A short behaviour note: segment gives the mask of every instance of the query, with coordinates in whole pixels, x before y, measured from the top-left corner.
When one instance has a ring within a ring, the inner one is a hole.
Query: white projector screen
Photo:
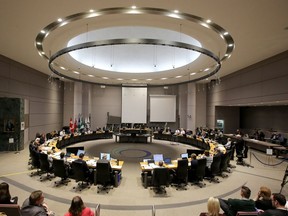
[[[176,122],[176,95],[150,95],[150,122]]]
[[[122,87],[122,111],[121,122],[124,123],[147,123],[147,87]]]

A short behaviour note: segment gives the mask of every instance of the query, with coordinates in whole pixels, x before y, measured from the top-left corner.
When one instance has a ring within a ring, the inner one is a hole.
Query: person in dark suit
[[[93,174],[92,170],[90,170],[85,160],[84,159],[84,154],[82,153],[80,153],[79,156],[80,157],[73,162],[80,163],[82,164],[82,167],[85,173],[86,173],[86,177],[89,178],[89,179],[92,183],[93,179]]]
[[[251,212],[256,211],[255,203],[254,200],[250,199],[251,191],[248,187],[244,186],[242,186],[240,191],[241,199],[233,199],[229,198],[228,200],[220,199],[219,200],[221,209],[222,209],[227,216],[236,216],[237,212],[240,211],[244,211]]]
[[[258,210],[260,210],[260,209],[264,211],[268,209],[273,209],[276,207],[273,207],[271,197],[271,190],[268,188],[264,186],[261,186],[259,191],[257,195],[254,200],[255,201],[255,205]]]
[[[286,200],[285,196],[279,193],[273,193],[271,197],[273,206],[276,208],[274,209],[269,209],[260,214],[260,216],[288,216],[288,212],[286,208],[285,209]]]

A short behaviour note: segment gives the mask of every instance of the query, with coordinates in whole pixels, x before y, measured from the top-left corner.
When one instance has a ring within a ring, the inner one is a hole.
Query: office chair
[[[103,160],[101,159],[97,161],[96,178],[97,179],[96,181],[98,185],[97,189],[98,187],[97,193],[100,193],[100,191],[106,191],[107,194],[110,189],[113,189],[113,185],[110,184],[114,181],[112,181],[113,174],[110,163],[108,160]]]
[[[71,168],[73,173],[73,177],[72,178],[78,183],[77,186],[73,187],[73,189],[77,190],[82,191],[82,189],[88,188],[89,190],[90,186],[89,177],[84,168],[83,169],[83,164],[76,161],[73,161],[71,165]]]
[[[64,161],[65,160],[59,159],[53,159],[52,168],[53,166],[53,172],[55,177],[59,177],[62,179],[54,182],[56,187],[61,185],[65,185],[67,186],[70,181],[68,178],[69,176],[69,171],[67,166]]]
[[[187,187],[188,177],[188,159],[180,159],[182,160],[178,160],[178,163],[177,168],[175,174],[176,190],[182,189],[187,190],[186,185]]]
[[[206,163],[207,159],[205,158],[200,158],[202,159],[198,159],[198,164],[196,168],[197,169],[191,170],[191,175],[192,185],[196,185],[200,187],[201,188],[207,185],[203,182],[203,180],[205,175],[206,167]]]
[[[152,176],[152,189],[157,193],[162,194],[162,193],[166,194],[166,190],[165,188],[169,186],[170,178],[169,172],[168,168],[160,167],[162,168],[154,168]]]
[[[252,212],[238,211],[236,215],[237,216],[253,216],[258,215],[260,214],[256,211]]]
[[[53,177],[54,176],[50,175],[52,172],[52,167],[50,167],[50,164],[48,159],[48,155],[43,153],[39,153],[40,167],[41,172],[44,172],[42,173],[47,175],[45,176],[41,175],[40,177],[40,181],[48,180],[51,181],[51,180]]]
[[[21,216],[20,208],[18,204],[0,204],[0,212],[4,212],[6,215],[11,216],[9,215],[14,216]]]
[[[36,175],[40,175],[41,174],[40,165],[39,153],[35,150],[31,148],[29,148],[31,159],[31,169],[36,169],[36,171],[35,172],[31,172],[30,175],[31,177]]]
[[[217,155],[219,156],[214,156],[213,158],[213,162],[212,162],[210,170],[209,169],[207,173],[206,171],[205,178],[209,180],[210,184],[212,182],[218,183],[220,182],[218,178],[216,178],[216,174],[217,176],[220,172],[221,155]]]
[[[226,172],[231,173],[230,169],[228,169],[228,165],[230,160],[230,156],[231,150],[227,150],[226,154],[222,154],[221,157],[220,168],[220,172],[219,174],[224,178],[228,177],[228,175],[223,172]]]

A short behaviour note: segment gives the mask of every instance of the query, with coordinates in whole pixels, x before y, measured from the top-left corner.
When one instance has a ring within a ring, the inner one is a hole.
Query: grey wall
[[[63,83],[56,81],[52,83],[48,83],[48,76],[38,72],[33,69],[16,62],[0,55],[0,97],[17,98],[25,99],[25,107],[30,109],[25,111],[25,115],[27,115],[28,127],[26,133],[29,137],[24,140],[32,140],[37,132],[48,132],[61,129],[63,116]]]
[[[248,106],[254,106],[257,102],[257,106],[268,103],[277,104],[287,104],[288,96],[288,89],[287,85],[288,81],[288,51],[287,51],[276,56],[243,69],[237,72],[222,78],[220,84],[213,87],[210,86],[210,90],[207,90],[207,121],[208,127],[215,127],[216,115],[216,106],[235,106],[239,107]],[[227,121],[235,121],[235,118],[228,118]],[[280,122],[276,122],[275,125],[280,124]],[[256,117],[253,121],[257,121]]]
[[[275,130],[288,133],[288,126],[287,122],[288,118],[288,106],[267,106],[265,107],[242,107],[240,110],[240,127],[246,129],[258,128],[266,130],[271,130],[271,131]]]

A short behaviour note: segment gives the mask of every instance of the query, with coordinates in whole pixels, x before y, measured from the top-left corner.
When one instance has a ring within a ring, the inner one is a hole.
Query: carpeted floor
[[[123,172],[123,178],[119,187],[113,189],[107,194],[97,194],[97,187],[93,186],[89,189],[78,192],[73,191],[73,187],[76,183],[72,180],[67,186],[55,187],[54,180],[50,181],[40,182],[38,177],[30,177],[27,163],[28,161],[28,147],[17,155],[13,152],[1,152],[0,155],[0,181],[5,181],[9,183],[12,196],[18,195],[20,206],[33,190],[40,189],[44,191],[45,195],[45,200],[53,211],[58,215],[62,215],[68,210],[72,197],[76,195],[80,195],[88,206],[93,208],[99,203],[101,207],[101,216],[116,215],[120,216],[151,215],[153,206],[155,207],[157,216],[170,216],[180,214],[192,215],[198,216],[200,212],[206,211],[206,201],[211,196],[227,198],[231,197],[236,198],[240,197],[239,190],[243,184],[251,188],[252,192],[252,198],[256,196],[260,186],[265,185],[271,188],[272,192],[279,192],[281,188],[281,184],[287,165],[286,161],[272,157],[266,155],[257,151],[250,150],[248,157],[245,161],[255,167],[237,166],[229,176],[228,178],[220,178],[221,183],[209,183],[207,180],[205,188],[189,185],[187,191],[176,190],[174,187],[167,188],[167,195],[161,196],[154,193],[153,190],[143,188],[140,177],[141,171],[139,163],[144,158],[149,158],[152,154],[163,153],[165,157],[176,158],[188,148],[193,148],[187,145],[156,140],[151,143],[146,144],[126,143],[115,143],[113,139],[100,140],[81,143],[73,146],[84,146],[88,156],[99,156],[101,152],[110,152],[112,157],[124,161]],[[287,185],[282,190],[285,197],[288,194]],[[235,164],[234,160],[231,164]]]

